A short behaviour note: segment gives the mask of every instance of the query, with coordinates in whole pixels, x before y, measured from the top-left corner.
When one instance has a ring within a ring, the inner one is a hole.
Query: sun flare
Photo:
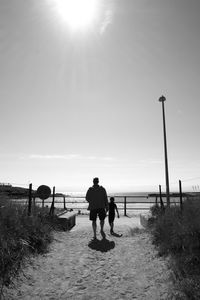
[[[95,20],[97,16],[98,0],[54,0],[55,7],[57,11],[62,19],[64,21],[68,24],[71,29],[83,29],[92,25]]]

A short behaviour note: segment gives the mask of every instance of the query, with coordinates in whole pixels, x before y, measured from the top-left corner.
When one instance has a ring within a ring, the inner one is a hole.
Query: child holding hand
[[[109,206],[109,210],[108,219],[110,227],[110,233],[113,234],[114,234],[113,227],[114,229],[115,210],[117,213],[118,218],[119,218],[119,214],[117,206],[115,203],[115,201],[114,197],[111,197],[110,199]]]

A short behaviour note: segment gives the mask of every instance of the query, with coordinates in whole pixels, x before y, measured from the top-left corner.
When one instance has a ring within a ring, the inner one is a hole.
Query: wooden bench
[[[59,222],[61,226],[62,226],[64,230],[69,230],[75,226],[76,224],[76,215],[77,215],[76,213],[72,211],[73,212],[67,212],[59,216]]]

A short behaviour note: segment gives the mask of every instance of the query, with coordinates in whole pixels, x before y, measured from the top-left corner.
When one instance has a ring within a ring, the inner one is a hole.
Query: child
[[[119,219],[119,214],[117,206],[114,202],[115,201],[114,197],[111,197],[110,200],[109,207],[109,211],[108,218],[110,226],[110,233],[112,234],[114,233],[113,229],[114,227],[115,211],[116,210],[118,217]]]

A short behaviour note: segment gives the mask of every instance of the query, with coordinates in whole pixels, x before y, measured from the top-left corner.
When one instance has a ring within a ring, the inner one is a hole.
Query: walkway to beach
[[[172,289],[172,276],[170,271],[168,270],[166,261],[162,258],[158,257],[157,253],[149,238],[148,234],[141,230],[138,232],[131,229],[139,225],[139,218],[130,218],[122,217],[116,220],[115,231],[124,235],[120,237],[109,235],[109,228],[106,220],[105,232],[106,234],[106,240],[101,240],[101,235],[98,233],[98,241],[92,243],[92,228],[87,216],[77,216],[77,225],[69,232],[61,232],[55,233],[55,239],[50,247],[50,251],[45,255],[41,255],[33,258],[32,264],[27,266],[24,270],[24,275],[17,284],[17,290],[11,290],[5,299],[40,299],[44,300],[63,299],[80,299],[84,300],[95,299],[99,300],[112,299],[149,299],[147,300],[176,299],[169,296]]]

